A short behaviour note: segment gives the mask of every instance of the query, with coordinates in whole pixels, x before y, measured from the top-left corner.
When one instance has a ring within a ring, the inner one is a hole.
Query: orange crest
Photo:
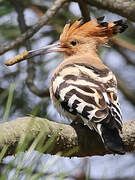
[[[69,38],[74,37],[72,36],[87,37],[94,37],[98,39],[101,44],[104,44],[106,40],[110,38],[119,33],[123,32],[128,26],[121,20],[108,23],[106,22],[100,22],[103,21],[104,17],[99,17],[101,18],[94,19],[90,21],[83,23],[83,19],[77,20],[70,26],[70,23],[68,23],[66,24],[60,37],[60,42],[64,42],[65,41]]]

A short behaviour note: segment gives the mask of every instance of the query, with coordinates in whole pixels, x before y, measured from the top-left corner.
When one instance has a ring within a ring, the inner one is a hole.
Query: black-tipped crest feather
[[[94,41],[96,40],[97,41],[99,45],[105,45],[106,47],[107,40],[108,40],[119,33],[121,33],[125,31],[128,26],[127,25],[123,20],[120,20],[112,22],[101,22],[104,20],[104,16],[96,19],[91,20],[87,22],[86,23],[83,17],[82,19],[82,17],[74,22],[71,26],[69,25],[69,29],[67,28],[64,29],[67,31],[62,33],[64,34],[61,34],[61,38],[60,39],[67,41],[67,39],[76,36],[81,36],[85,38],[85,37],[89,38],[93,37],[93,42]],[[69,21],[66,23],[70,24],[70,21]],[[94,37],[95,37],[97,38],[94,39]]]
[[[104,27],[108,27],[108,23],[107,22],[103,22],[99,24]]]
[[[126,24],[127,23],[122,20],[117,20],[119,21],[114,21],[114,23],[115,25],[120,27],[119,30],[120,33],[124,32],[128,27],[128,25]]]
[[[98,23],[99,22],[104,20],[105,16],[104,16],[97,18]]]

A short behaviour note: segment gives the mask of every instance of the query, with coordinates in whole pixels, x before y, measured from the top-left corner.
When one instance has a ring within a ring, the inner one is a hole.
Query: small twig
[[[30,38],[46,24],[48,23],[51,18],[55,15],[58,10],[62,7],[64,3],[68,2],[70,0],[56,0],[51,8],[46,11],[46,12],[40,19],[37,23],[24,33],[14,41],[12,43],[8,44],[7,43],[1,46],[0,47],[0,55],[8,51],[9,50],[14,48],[18,46],[23,43],[24,43],[24,41]]]
[[[32,4],[28,7],[30,8],[40,17],[44,15],[44,14],[38,7],[33,4]]]
[[[86,22],[90,20],[90,13],[88,7],[88,6],[85,1],[86,0],[78,0],[79,7],[82,15],[84,19]]]
[[[113,45],[113,47],[117,52],[121,53],[119,54],[123,56],[122,57],[126,60],[127,64],[129,64],[133,66],[135,66],[135,62],[133,62],[130,58],[125,52],[123,49],[118,46],[117,47],[114,43]]]
[[[134,51],[135,51],[135,45],[128,42],[124,40],[118,38],[114,38],[116,39],[111,40],[112,43],[120,46],[129,50]]]

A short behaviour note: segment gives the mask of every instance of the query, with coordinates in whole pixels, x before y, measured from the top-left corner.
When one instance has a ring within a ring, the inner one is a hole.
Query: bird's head
[[[90,52],[94,50],[95,51],[96,51],[98,46],[101,45],[106,46],[109,39],[118,34],[119,33],[124,32],[127,27],[127,25],[121,20],[108,23],[106,22],[102,22],[104,18],[105,17],[99,17],[101,18],[94,19],[90,21],[86,22],[83,21],[83,19],[76,20],[72,25],[68,22],[63,29],[63,31],[60,36],[60,42],[59,44],[50,46],[48,50],[46,48],[46,52],[44,50],[44,53],[52,52],[54,51],[63,53],[67,56],[70,56],[76,54]]]
[[[82,18],[76,21],[71,25],[68,23],[66,24],[60,37],[60,46],[61,50],[65,54],[69,56],[76,54],[80,54],[94,51],[97,51],[97,47],[100,45],[106,46],[109,39],[118,34],[119,33],[124,32],[127,27],[126,23],[125,23],[121,20],[108,23],[106,22],[102,22],[104,18],[105,17],[99,17],[101,18],[94,19],[85,23]]]
[[[87,52],[89,50],[95,49],[96,45],[96,41],[94,40],[93,42],[93,38],[89,35],[88,34],[88,27],[85,27],[85,26],[87,23],[84,24],[82,19],[80,20],[75,21],[72,25],[69,23],[66,24],[61,35],[60,36],[60,51],[64,53],[67,56],[69,56],[81,53]],[[89,22],[91,22],[90,20]]]
[[[96,52],[99,45],[103,45],[106,46],[108,40],[119,33],[122,33],[128,26],[121,20],[116,21],[108,23],[106,22],[102,22],[104,18],[105,17],[101,17],[87,22],[83,22],[83,19],[76,20],[72,25],[69,23],[66,24],[60,36],[60,42],[59,44],[55,44],[43,47],[39,49],[28,51],[28,54],[23,57],[22,53],[21,56],[16,56],[16,61],[17,62],[13,63],[10,62],[14,60],[13,59],[8,63],[7,61],[6,65],[16,64],[15,63],[16,63],[25,59],[28,59],[38,55],[45,54],[52,52],[61,52],[65,54],[63,55],[69,56],[77,54]]]

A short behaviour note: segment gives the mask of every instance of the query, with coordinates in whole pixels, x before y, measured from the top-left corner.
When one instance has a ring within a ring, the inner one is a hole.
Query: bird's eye
[[[78,42],[76,41],[71,41],[71,43],[70,41],[71,45],[76,46]]]

